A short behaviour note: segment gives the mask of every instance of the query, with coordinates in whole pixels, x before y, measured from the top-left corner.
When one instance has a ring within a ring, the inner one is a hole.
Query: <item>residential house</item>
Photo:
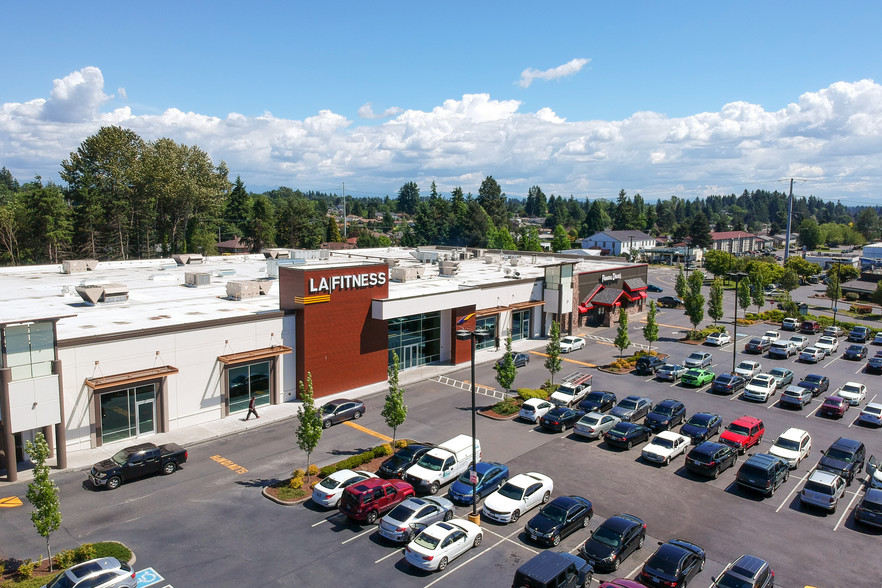
[[[591,236],[582,239],[582,249],[599,249],[602,255],[620,256],[623,252],[629,254],[636,253],[643,249],[655,248],[656,242],[655,238],[640,231],[632,230],[610,230],[596,233]]]

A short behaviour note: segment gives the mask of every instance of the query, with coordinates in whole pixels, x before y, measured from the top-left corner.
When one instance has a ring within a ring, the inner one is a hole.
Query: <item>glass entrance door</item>
[[[139,436],[155,433],[155,404],[154,399],[138,401],[136,405],[137,413],[137,430],[136,434]]]
[[[420,348],[419,344],[405,345],[402,349],[404,356],[401,360],[401,369],[404,369],[420,365],[419,356]]]

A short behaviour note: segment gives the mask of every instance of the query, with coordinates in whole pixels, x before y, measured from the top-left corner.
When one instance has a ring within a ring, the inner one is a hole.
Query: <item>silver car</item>
[[[574,426],[574,434],[588,438],[598,438],[622,420],[614,415],[607,415],[595,412],[591,412],[583,416]]]
[[[106,557],[91,560],[75,565],[61,573],[42,588],[76,588],[80,587],[97,588],[138,588],[134,570],[127,563],[121,562],[113,557]]]
[[[454,506],[451,501],[442,497],[432,496],[427,496],[420,498],[409,498],[397,506],[380,520],[379,527],[379,534],[389,540],[401,543],[409,543],[414,536],[433,523],[441,521],[448,521],[454,516]]]

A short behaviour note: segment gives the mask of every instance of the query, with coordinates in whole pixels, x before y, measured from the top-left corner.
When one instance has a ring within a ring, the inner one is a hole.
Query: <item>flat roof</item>
[[[279,311],[279,283],[273,279],[268,294],[239,300],[228,299],[226,287],[230,281],[267,280],[267,259],[261,253],[203,257],[203,263],[182,266],[167,258],[160,259],[100,262],[93,271],[64,274],[60,265],[0,267],[0,325],[40,320],[57,320],[58,341],[94,336],[119,334],[163,327],[185,326],[194,323],[239,318]],[[465,250],[425,248],[385,248],[330,251],[328,258],[309,260],[292,267],[309,268],[360,266],[368,262],[397,262],[397,267],[412,267],[421,277],[403,282],[389,281],[389,298],[396,299],[491,286],[502,286],[513,281],[544,278],[545,267],[575,262],[574,273],[608,271],[641,265],[614,259],[576,258],[556,255],[478,250],[469,250],[454,276],[440,276],[438,263],[419,261],[415,254],[446,259],[464,255]],[[123,285],[128,294],[125,301],[88,303],[75,291],[79,285]],[[185,274],[192,272],[208,274],[208,283],[197,287],[185,287]],[[476,258],[472,251],[479,251],[482,255]]]

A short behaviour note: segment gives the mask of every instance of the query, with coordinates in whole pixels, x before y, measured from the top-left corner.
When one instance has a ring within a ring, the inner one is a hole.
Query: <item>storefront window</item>
[[[498,315],[493,315],[491,316],[483,317],[476,319],[476,329],[484,329],[488,332],[488,336],[485,339],[476,341],[476,349],[483,349],[496,346],[496,344]]]
[[[512,312],[512,322],[511,337],[513,341],[523,339],[528,339],[530,335],[530,328],[531,310],[526,310]]]
[[[101,394],[100,401],[102,442],[107,443],[134,437],[156,433],[156,396],[154,384],[140,386]]]
[[[270,404],[270,362],[261,362],[248,365],[234,367],[228,370],[229,394],[229,412],[233,413],[247,410],[251,398],[253,395],[257,406]]]
[[[393,352],[397,353],[399,360],[399,368],[403,369],[440,361],[441,318],[437,312],[399,318],[390,320],[388,324],[388,339],[389,361],[391,365]]]

